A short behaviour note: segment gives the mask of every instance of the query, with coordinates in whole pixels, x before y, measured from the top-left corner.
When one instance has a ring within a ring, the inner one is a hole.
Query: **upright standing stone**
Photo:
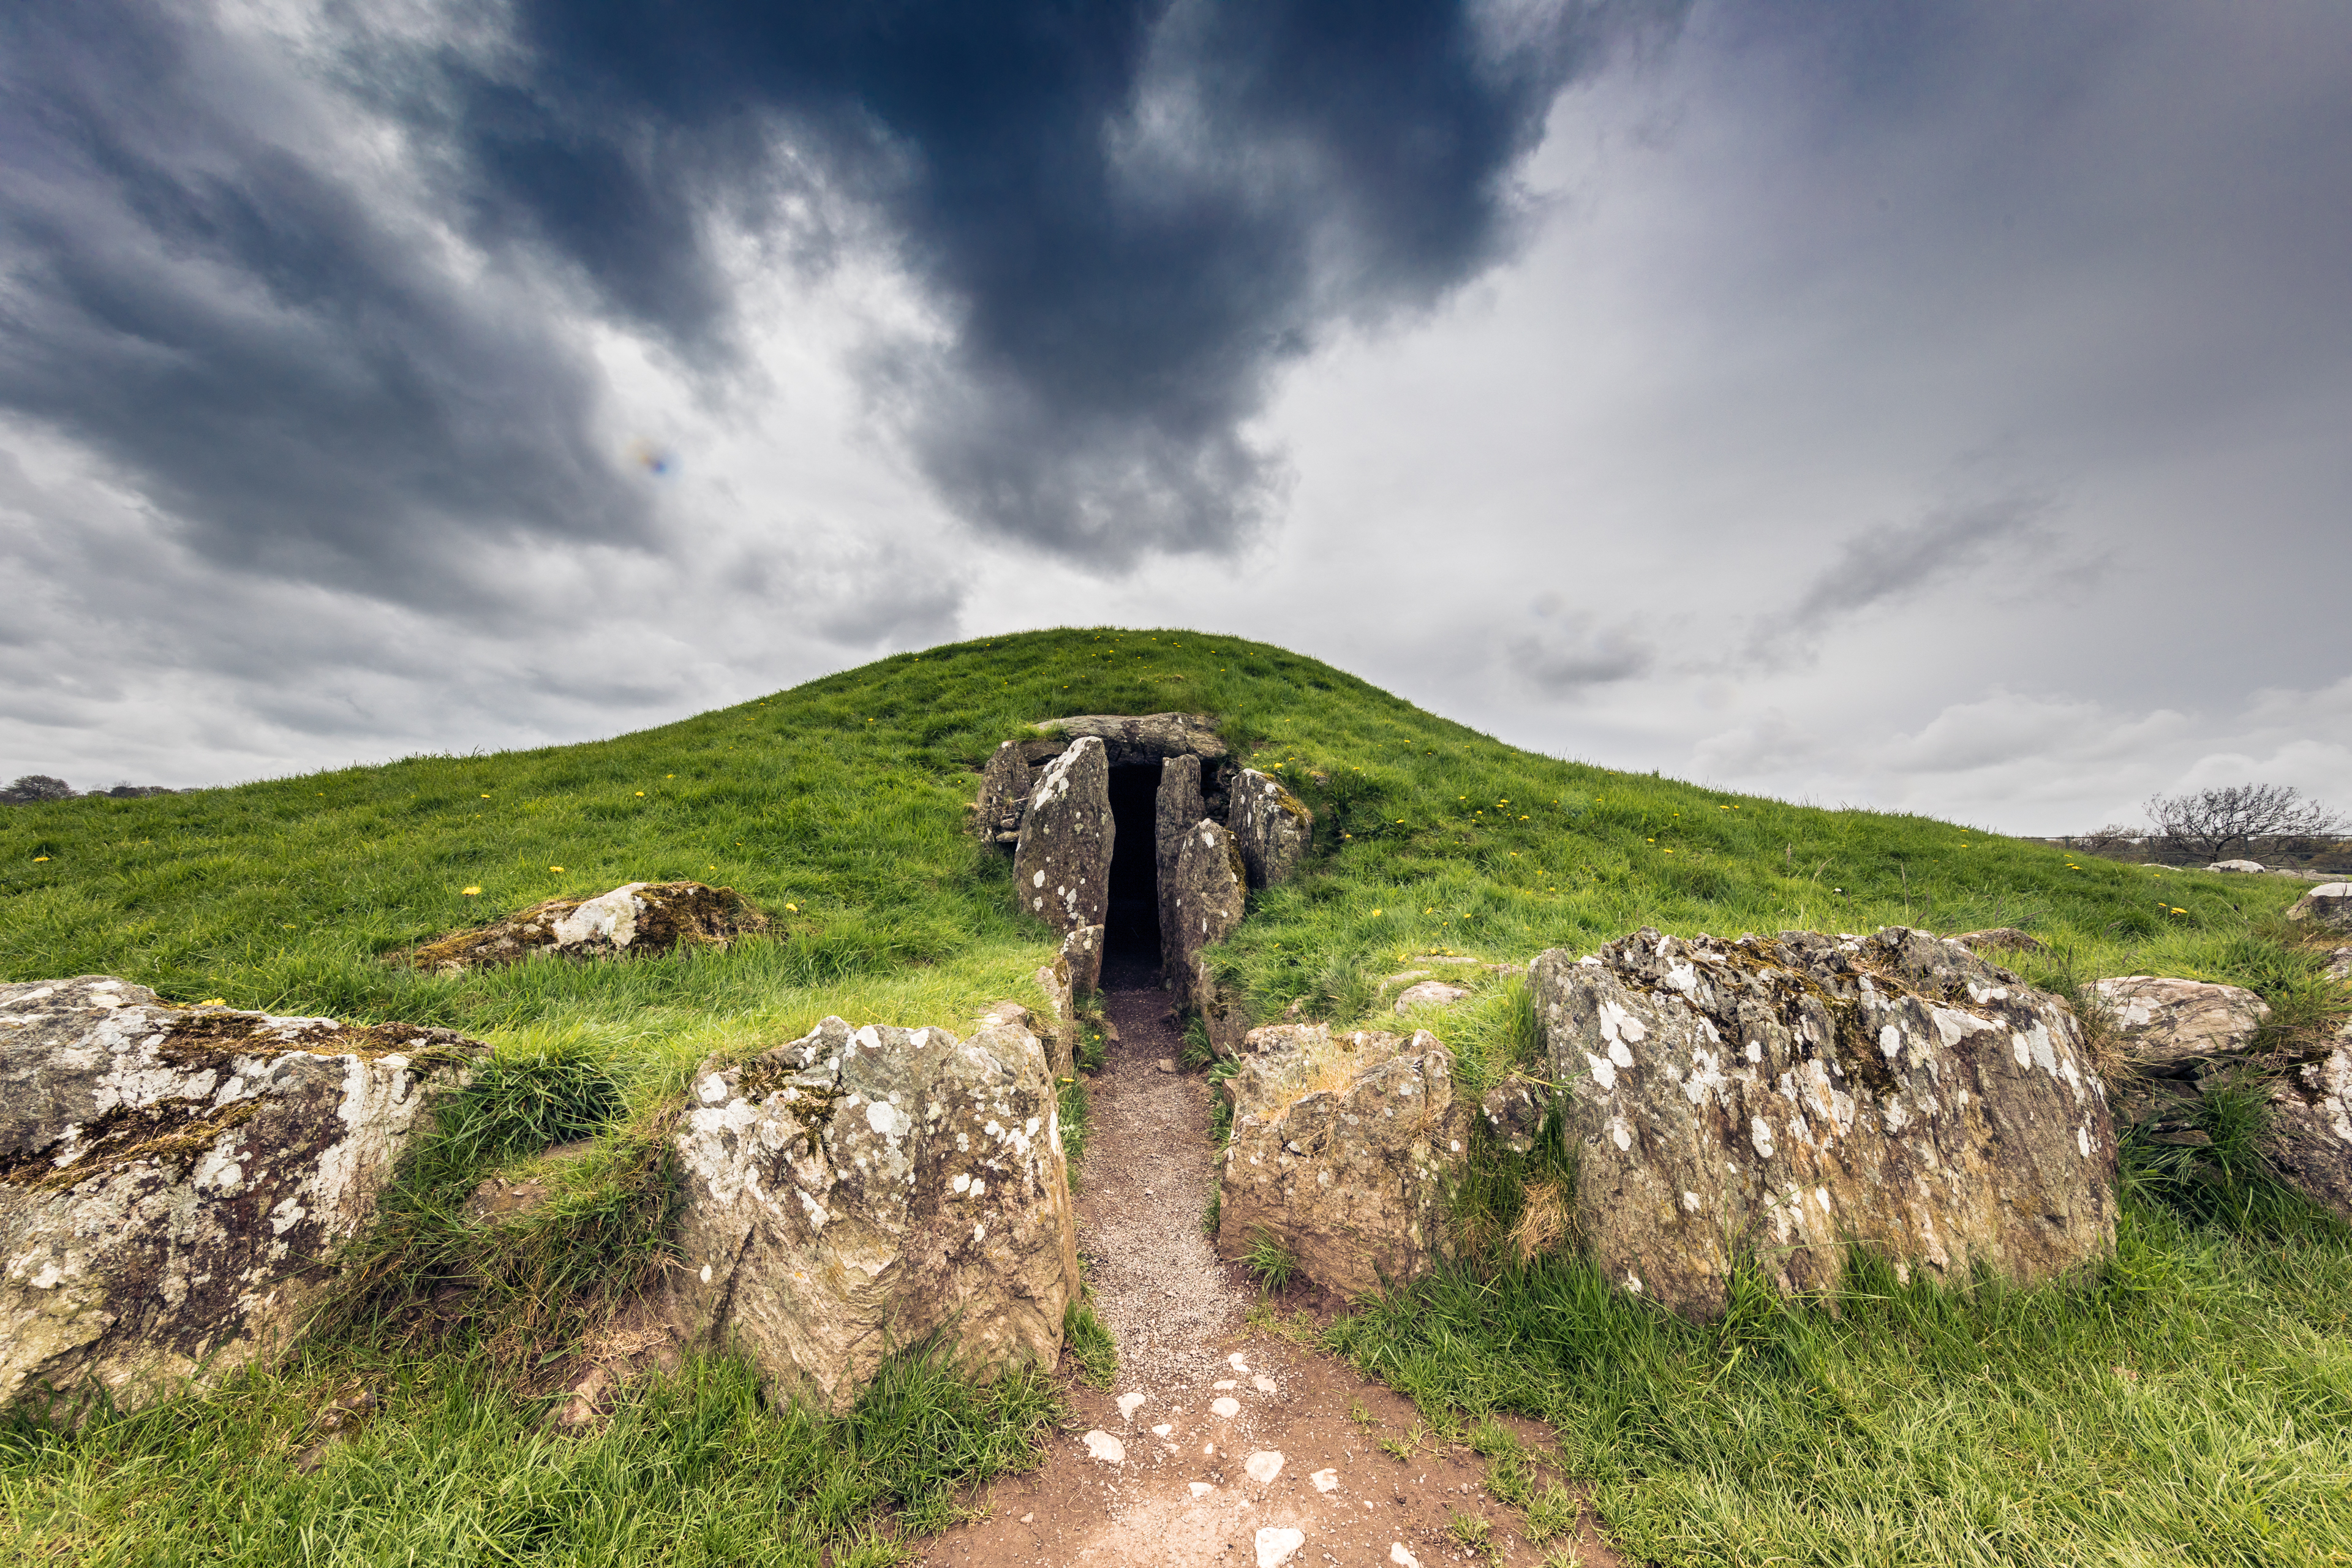
[[[370,1223],[399,1158],[485,1051],[450,1030],[165,1005],[147,988],[100,975],[0,985],[0,1406],[23,1397],[100,1388],[126,1409],[273,1356],[296,1342],[327,1286],[334,1250]]]
[[[1554,1080],[1568,1089],[1565,1131],[1578,1161],[1576,1221],[1610,1279],[1689,1317],[1721,1311],[1732,1268],[1749,1257],[1781,1290],[1822,1291],[1836,1285],[1849,1242],[1878,1249],[1905,1275],[1917,1268],[1960,1284],[1979,1266],[2020,1282],[2049,1279],[2113,1247],[2117,1150],[2103,1084],[2090,1070],[2079,1025],[2065,1005],[1949,942],[1896,927],[1860,940],[1799,931],[1729,942],[1636,932],[1582,960],[1555,949],[1538,957],[1528,979]]]
[[[975,808],[974,828],[980,837],[992,842],[1016,842],[1021,812],[1033,785],[1033,771],[1019,744],[1010,740],[1000,744],[982,769],[980,795]]]
[[[1014,862],[1015,890],[1023,907],[1065,935],[1082,927],[1105,925],[1115,826],[1108,793],[1108,764],[1102,741],[1086,736],[1047,764],[1039,774],[1022,818]]]
[[[1233,833],[1210,820],[1197,822],[1180,842],[1174,880],[1173,924],[1175,956],[1171,975],[1179,989],[1178,1006],[1205,1007],[1216,989],[1202,953],[1224,937],[1242,919],[1245,905],[1244,870]]]
[[[994,1017],[964,1042],[940,1028],[857,1027],[828,1016],[810,1035],[730,1068],[707,1064],[695,1077],[693,1107],[675,1139],[687,1181],[672,1314],[686,1339],[742,1350],[778,1396],[806,1394],[833,1413],[845,1411],[885,1358],[938,1335],[955,1362],[983,1377],[1024,1363],[1053,1366],[1059,1355],[1064,1312],[1081,1287],[1055,1087],[1041,1041],[1018,1024]]]
[[[1226,819],[1239,844],[1251,887],[1264,888],[1286,881],[1310,848],[1313,819],[1310,810],[1277,779],[1255,770],[1243,770],[1233,787]]]
[[[1177,936],[1176,896],[1178,863],[1186,834],[1206,816],[1200,785],[1201,765],[1199,757],[1188,754],[1169,758],[1164,763],[1155,807],[1155,852],[1159,921],[1164,974],[1171,987],[1180,984],[1182,957]]]

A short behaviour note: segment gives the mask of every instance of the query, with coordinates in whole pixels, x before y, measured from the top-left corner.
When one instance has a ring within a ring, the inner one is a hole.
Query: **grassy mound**
[[[105,1562],[267,1561],[297,1538],[321,1562],[392,1555],[562,1563],[888,1561],[882,1521],[934,1522],[953,1486],[1026,1456],[1051,1390],[984,1396],[912,1363],[889,1391],[895,1422],[937,1422],[946,1457],[904,1473],[866,1463],[875,1427],[755,1409],[723,1363],[643,1393],[594,1440],[535,1441],[534,1376],[605,1300],[657,1265],[670,1178],[661,1132],[695,1061],[787,1040],[824,1016],[958,1029],[1000,996],[1041,1003],[1029,978],[1053,942],[1015,910],[1006,860],[964,831],[980,762],[1034,719],[1079,712],[1211,711],[1241,758],[1280,776],[1317,814],[1315,851],[1296,881],[1261,895],[1215,963],[1249,1008],[1357,1021],[1382,1006],[1381,980],[1425,952],[1520,961],[1550,945],[1586,949],[1629,931],[2024,927],[2047,946],[2012,963],[2065,994],[2099,975],[2149,971],[2255,985],[2293,1029],[2324,1027],[2343,1005],[2279,916],[2300,885],[2114,863],[1917,816],[1804,807],[1528,754],[1433,716],[1322,664],[1260,644],[1177,631],[1076,630],[991,639],[899,657],[659,729],[582,746],[404,762],[148,800],[83,799],[0,811],[0,978],[114,973],[177,1000],[453,1026],[497,1046],[497,1068],[411,1169],[355,1266],[341,1332],[280,1373],[68,1436],[20,1426],[0,1448],[0,1498],[17,1555]],[[1944,1297],[1859,1274],[1843,1302],[1756,1304],[1719,1330],[1693,1331],[1607,1295],[1528,1205],[1558,1173],[1492,1161],[1464,1214],[1486,1261],[1349,1319],[1332,1342],[1420,1398],[1439,1429],[1497,1407],[1548,1415],[1627,1542],[1657,1562],[2339,1561],[2352,1552],[2344,1239],[2229,1163],[2136,1175],[2116,1262],[2075,1290]],[[620,963],[548,960],[447,975],[397,962],[422,942],[541,902],[646,879],[732,886],[772,918],[765,936]],[[1532,1029],[1517,984],[1488,980],[1470,1003],[1430,1018],[1474,1080],[1528,1059]],[[488,1232],[462,1212],[472,1184],[565,1138],[589,1145],[541,1173],[558,1194],[527,1224]],[[314,1475],[295,1471],[302,1419],[355,1375],[384,1385],[383,1412]],[[418,1337],[453,1284],[477,1307],[458,1328]],[[142,1531],[139,1517],[205,1520],[210,1534]],[[1498,1446],[1498,1485],[1523,1474]]]

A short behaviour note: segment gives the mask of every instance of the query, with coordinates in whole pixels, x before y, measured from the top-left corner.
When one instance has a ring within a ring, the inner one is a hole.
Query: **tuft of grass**
[[[677,1374],[631,1384],[602,1426],[578,1435],[550,1430],[545,1402],[518,1397],[496,1363],[477,1352],[425,1360],[361,1348],[315,1349],[283,1366],[131,1415],[93,1419],[75,1431],[17,1421],[0,1426],[0,1559],[153,1568],[271,1568],[290,1561],[331,1566],[415,1562],[642,1563],[785,1568],[907,1562],[906,1538],[953,1521],[964,1490],[998,1474],[1033,1465],[1061,1406],[1050,1377],[1025,1370],[975,1386],[924,1349],[890,1362],[853,1410],[840,1418],[765,1402],[751,1367],[733,1358],[693,1357]],[[354,1382],[377,1394],[378,1412],[312,1474],[295,1467],[315,1408]]]
[[[1118,1361],[1116,1342],[1089,1303],[1084,1299],[1071,1302],[1066,1311],[1064,1332],[1065,1353],[1076,1363],[1082,1380],[1099,1390],[1108,1391],[1117,1377]]]
[[[2352,1552],[2352,1247],[2304,1234],[2255,1238],[2200,1226],[2137,1195],[2126,1197],[2115,1258],[2072,1287],[2020,1289],[1988,1278],[1964,1292],[1896,1279],[1889,1267],[1858,1252],[1834,1298],[1789,1301],[1748,1279],[1722,1323],[1694,1326],[1625,1295],[1573,1256],[1497,1268],[1459,1268],[1368,1304],[1328,1331],[1325,1342],[1434,1412],[1517,1410],[1553,1424],[1569,1472],[1593,1478],[1596,1507],[1625,1555],[1664,1564],[1916,1562],[2054,1565],[2093,1561],[2327,1562]],[[1543,1504],[1564,1530],[1575,1517],[1565,1499]]]
[[[1061,1083],[1057,1090],[1059,1129],[1071,1192],[1075,1194],[1081,1187],[1082,1163],[1090,1128],[1091,1108],[1090,1096],[1082,1073]]]
[[[1270,1231],[1260,1229],[1252,1237],[1243,1258],[1244,1266],[1257,1280],[1262,1291],[1268,1293],[1277,1292],[1286,1288],[1297,1272],[1297,1262],[1294,1254]]]
[[[1222,1203],[1222,1191],[1213,1191],[1204,1209],[1200,1224],[1202,1234],[1213,1241],[1220,1228]]]

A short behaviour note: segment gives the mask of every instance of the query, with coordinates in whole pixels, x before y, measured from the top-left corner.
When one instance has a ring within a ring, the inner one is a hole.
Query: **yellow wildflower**
[[[562,873],[566,869],[562,866],[558,865],[549,867],[550,872]]]
[[[461,889],[461,895],[469,897],[478,896],[483,891],[479,886],[469,886]]]

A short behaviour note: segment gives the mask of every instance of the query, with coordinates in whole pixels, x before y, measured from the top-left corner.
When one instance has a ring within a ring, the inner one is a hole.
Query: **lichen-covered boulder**
[[[1108,765],[1101,741],[1089,737],[1080,740],[1040,771],[1022,818],[1014,860],[1015,892],[1022,908],[1065,934],[1083,927],[1105,925],[1115,826],[1108,792]]]
[[[2264,1151],[2287,1184],[2347,1222],[2352,1222],[2352,1026],[2325,1046],[2279,1064],[2269,1094],[2271,1119],[2264,1138]]]
[[[1169,974],[1180,1007],[1207,1008],[1217,989],[1203,955],[1206,949],[1220,942],[1239,923],[1245,910],[1245,874],[1234,836],[1224,827],[1205,819],[1195,824],[1179,841],[1171,901],[1172,919],[1162,938],[1174,951]]]
[[[2298,921],[2307,921],[2330,930],[2352,931],[2352,882],[2336,881],[2315,886],[2286,911],[2286,919]]]
[[[1468,997],[1471,994],[1468,988],[1435,980],[1425,980],[1408,985],[1399,994],[1394,1004],[1394,1011],[1402,1015],[1422,1007],[1451,1005]]]
[[[712,888],[692,880],[663,883],[632,882],[589,900],[554,899],[539,903],[487,926],[457,932],[418,947],[409,957],[415,967],[451,972],[505,964],[541,952],[580,957],[643,956],[666,952],[684,942],[725,947],[737,937],[767,930],[768,918],[731,888]]]
[[[147,988],[100,975],[0,986],[0,1403],[102,1388],[119,1405],[139,1405],[193,1379],[215,1379],[290,1346],[329,1283],[322,1264],[368,1222],[403,1151],[430,1122],[435,1103],[463,1082],[483,1048],[446,1030],[165,1005]]]
[[[1225,818],[1240,847],[1250,885],[1260,889],[1286,881],[1311,847],[1313,814],[1282,782],[1256,770],[1242,770],[1232,789]]]
[[[856,1027],[829,1016],[807,1036],[730,1068],[709,1064],[695,1076],[691,1107],[676,1139],[687,1184],[672,1315],[688,1342],[735,1347],[748,1354],[778,1395],[805,1395],[828,1411],[845,1411],[884,1358],[939,1334],[958,1363],[984,1377],[1022,1363],[1055,1363],[1065,1310],[1081,1288],[1055,1091],[1042,1043],[1029,1031],[998,1018],[961,1041],[943,1028]]]
[[[1338,1037],[1318,1026],[1307,1026],[1257,1052],[1245,1052],[1236,1091],[1233,1134],[1221,1168],[1217,1247],[1228,1258],[1242,1258],[1262,1237],[1288,1252],[1307,1279],[1350,1299],[1415,1278],[1452,1253],[1445,1213],[1467,1156],[1477,1107],[1455,1093],[1450,1054],[1426,1031],[1406,1040],[1372,1031]]]
[[[2270,1009],[2254,992],[2242,987],[2161,976],[2132,975],[2095,980],[2089,988],[2105,1008],[2124,1044],[2125,1054],[2141,1073],[2162,1077],[2191,1077],[2201,1065],[2240,1055],[2250,1048]]]
[[[2025,931],[2011,926],[1974,931],[1959,934],[1949,939],[1978,953],[2010,952],[2032,952],[2042,951],[2047,945]]]
[[[2260,862],[2245,858],[2231,858],[2209,864],[2205,868],[2210,872],[2241,874],[2261,874],[2266,869]]]
[[[2336,947],[2331,952],[2326,967],[2326,973],[2330,978],[2340,981],[2352,980],[2352,946]]]
[[[1576,1219],[1611,1279],[1691,1317],[1720,1312],[1735,1263],[1751,1256],[1781,1290],[1819,1291],[1836,1284],[1849,1241],[1957,1283],[1980,1267],[2021,1282],[2050,1279],[2112,1247],[2117,1152],[2103,1085],[2091,1070],[2077,1021],[2063,1003],[1948,941],[1895,927],[1864,939],[1785,931],[1776,938],[1675,940],[1644,929],[1582,959],[1556,949],[1537,959],[1529,981],[1554,1081],[1569,1089],[1565,1131],[1578,1163]]]

